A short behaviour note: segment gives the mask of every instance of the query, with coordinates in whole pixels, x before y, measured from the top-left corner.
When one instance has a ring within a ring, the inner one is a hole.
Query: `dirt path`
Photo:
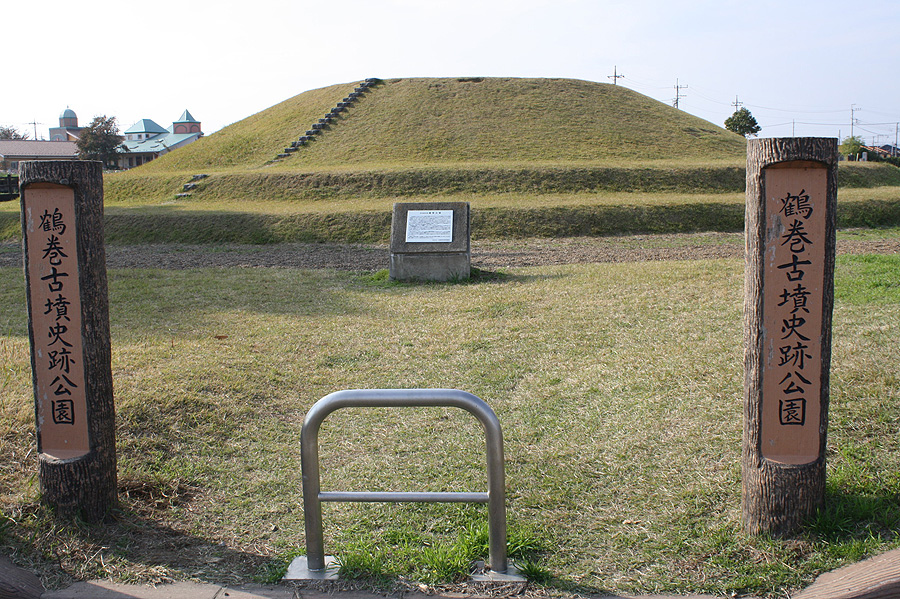
[[[490,269],[559,264],[576,264],[667,260],[739,258],[743,256],[743,235],[737,234],[704,233],[679,235],[652,235],[615,238],[587,238],[533,239],[472,242],[472,265],[479,268]],[[385,245],[297,244],[251,245],[232,244],[210,245],[160,244],[131,246],[110,245],[107,250],[107,265],[111,268],[147,268],[180,269],[200,267],[275,267],[313,269],[324,268],[371,271],[389,268],[389,248]],[[875,241],[838,241],[838,254],[876,253],[881,254],[900,253],[900,239]],[[19,245],[14,243],[0,244],[0,266],[21,266],[22,258]]]

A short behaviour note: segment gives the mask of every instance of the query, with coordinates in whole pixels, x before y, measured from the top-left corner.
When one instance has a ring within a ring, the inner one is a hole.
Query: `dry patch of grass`
[[[304,413],[317,399],[339,388],[462,388],[483,398],[497,411],[505,433],[509,520],[544,549],[539,558],[558,588],[618,592],[748,592],[776,596],[812,580],[817,573],[898,544],[900,448],[897,444],[900,347],[900,264],[896,256],[853,256],[839,259],[829,457],[829,510],[795,541],[744,537],[739,525],[742,352],[741,345],[742,262],[734,260],[518,268],[474,284],[399,285],[370,274],[278,269],[111,270],[111,312],[122,504],[115,521],[102,527],[62,526],[37,505],[31,393],[21,271],[0,268],[0,346],[4,367],[0,390],[0,450],[18,459],[0,472],[0,498],[4,516],[0,545],[57,584],[70,578],[101,576],[121,580],[191,579],[228,582],[269,576],[304,544],[298,436]],[[484,483],[481,435],[469,417],[449,410],[347,410],[327,419],[322,432],[323,489],[480,490]],[[326,551],[350,555],[355,547],[380,547],[386,564],[410,538],[436,547],[455,546],[462,531],[483,527],[484,509],[476,506],[328,504],[325,509]]]

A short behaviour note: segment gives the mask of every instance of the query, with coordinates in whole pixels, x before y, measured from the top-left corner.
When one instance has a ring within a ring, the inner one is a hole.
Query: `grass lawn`
[[[80,577],[107,577],[124,581],[198,580],[224,582],[270,579],[304,546],[298,433],[306,411],[319,397],[343,388],[456,387],[476,394],[495,408],[504,430],[511,538],[527,547],[530,560],[558,589],[617,592],[744,592],[777,597],[810,582],[818,573],[900,545],[900,256],[840,256],[837,269],[826,510],[796,539],[748,538],[740,532],[740,467],[742,372],[741,325],[743,265],[739,260],[584,265],[513,269],[470,284],[399,285],[387,283],[381,274],[279,269],[110,270],[109,277],[122,506],[112,524],[97,526],[56,524],[38,504],[32,396],[22,273],[13,267],[0,270],[0,449],[7,458],[0,467],[0,551],[40,572],[52,586]],[[345,410],[328,418],[321,435],[324,490],[481,490],[484,486],[482,436],[471,416],[443,409]],[[480,506],[325,504],[326,552],[347,556],[375,556],[370,572],[434,581],[458,545],[480,537],[486,518]]]

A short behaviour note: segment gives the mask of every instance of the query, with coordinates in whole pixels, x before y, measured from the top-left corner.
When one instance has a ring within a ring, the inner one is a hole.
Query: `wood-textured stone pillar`
[[[33,161],[20,164],[20,181],[26,289],[39,455],[39,478],[43,501],[61,517],[100,521],[117,502],[115,430],[103,223],[103,183],[101,162],[88,161]]]
[[[742,514],[745,531],[751,534],[791,535],[824,504],[825,454],[829,392],[838,158],[836,138],[780,138],[750,140],[748,149],[746,204],[745,339],[745,380],[742,467]]]

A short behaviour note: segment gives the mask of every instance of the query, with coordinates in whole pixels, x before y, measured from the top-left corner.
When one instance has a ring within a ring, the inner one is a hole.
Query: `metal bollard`
[[[326,565],[323,542],[321,501],[384,502],[448,502],[487,503],[489,520],[489,569],[498,574],[506,574],[508,567],[507,555],[504,465],[502,433],[498,419],[492,409],[477,396],[458,390],[438,389],[382,390],[344,390],[327,395],[314,404],[307,414],[301,432],[301,456],[306,542],[307,550],[306,561],[309,571],[325,571]],[[480,421],[485,430],[488,492],[484,493],[385,492],[321,492],[318,441],[319,428],[328,415],[339,409],[349,407],[457,407],[468,411]]]

